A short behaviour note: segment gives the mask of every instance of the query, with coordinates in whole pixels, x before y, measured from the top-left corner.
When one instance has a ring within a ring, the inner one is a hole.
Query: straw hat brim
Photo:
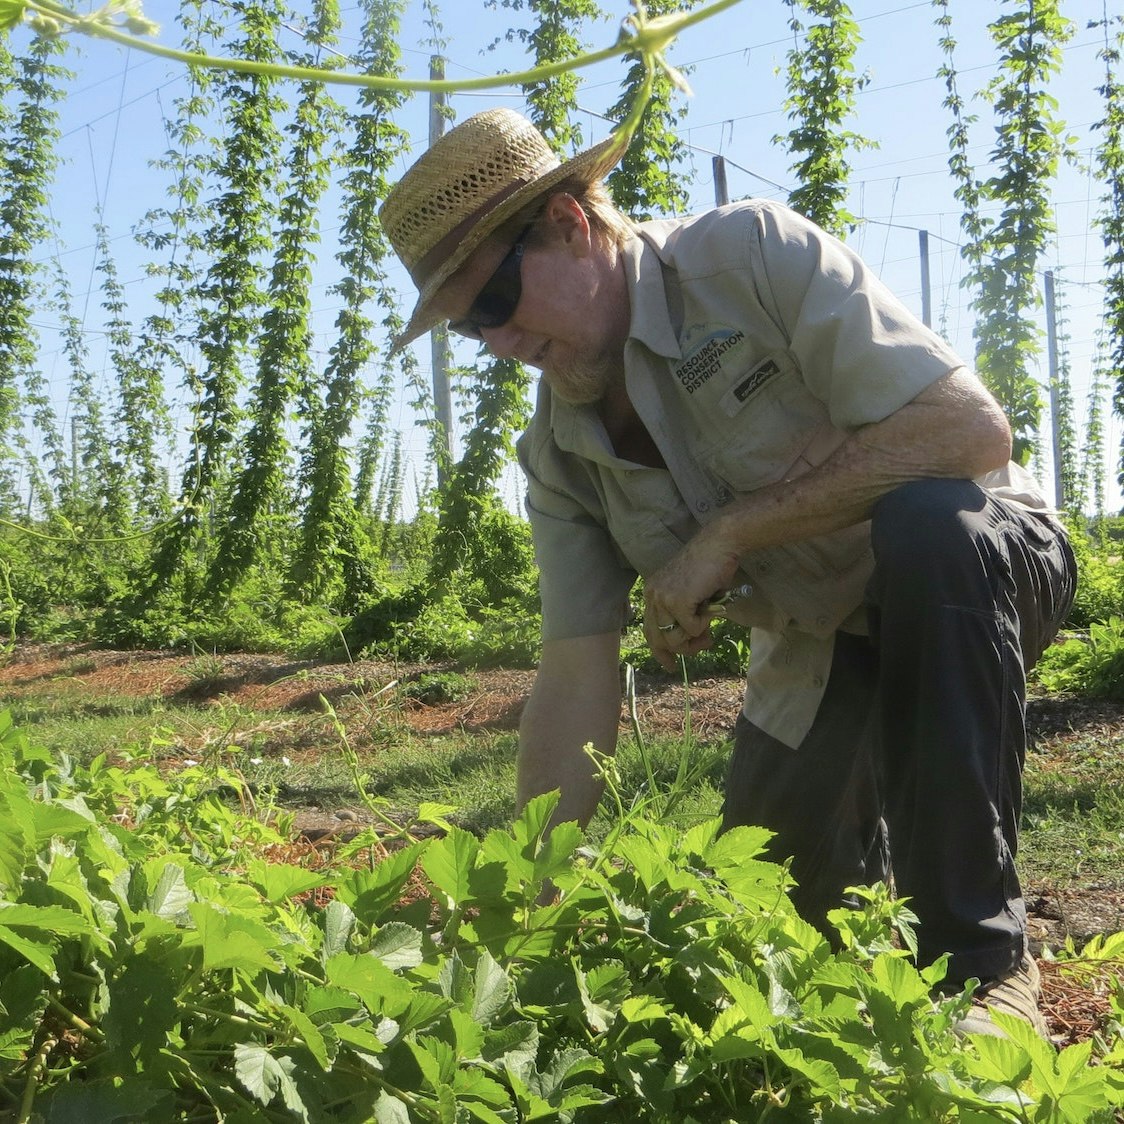
[[[622,157],[628,145],[628,137],[615,133],[606,139],[517,189],[479,219],[447,258],[430,275],[419,292],[419,296],[406,328],[393,339],[392,351],[396,352],[428,331],[443,319],[429,307],[440,288],[453,275],[496,229],[535,198],[548,193],[557,185],[571,178],[593,183],[603,178]]]

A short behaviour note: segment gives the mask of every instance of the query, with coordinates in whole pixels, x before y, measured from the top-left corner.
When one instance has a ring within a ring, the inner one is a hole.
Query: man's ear
[[[576,198],[565,192],[558,192],[549,197],[543,213],[555,237],[562,241],[573,250],[583,254],[588,253],[592,245],[592,233],[588,216]]]

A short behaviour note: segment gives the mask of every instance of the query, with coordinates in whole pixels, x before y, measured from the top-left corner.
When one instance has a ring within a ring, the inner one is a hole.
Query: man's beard
[[[568,404],[576,406],[592,404],[601,400],[612,384],[620,367],[622,357],[618,354],[609,355],[604,353],[591,357],[575,357],[559,366],[552,366],[546,374],[547,381],[552,393]]]

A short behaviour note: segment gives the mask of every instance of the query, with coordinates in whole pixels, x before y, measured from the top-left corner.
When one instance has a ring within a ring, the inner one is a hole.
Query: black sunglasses
[[[522,230],[515,243],[477,295],[464,318],[449,322],[449,330],[476,340],[483,340],[482,330],[501,327],[511,319],[521,298],[521,264],[526,238],[535,223],[531,223]]]

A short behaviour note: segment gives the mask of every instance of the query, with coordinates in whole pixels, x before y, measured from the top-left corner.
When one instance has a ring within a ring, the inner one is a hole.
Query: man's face
[[[530,240],[510,245],[486,242],[442,288],[436,307],[449,316],[451,328],[483,340],[494,356],[515,358],[540,369],[551,390],[564,400],[576,404],[598,402],[621,369],[623,348],[628,329],[628,301],[622,266],[592,238],[583,212],[569,195],[551,196]]]

